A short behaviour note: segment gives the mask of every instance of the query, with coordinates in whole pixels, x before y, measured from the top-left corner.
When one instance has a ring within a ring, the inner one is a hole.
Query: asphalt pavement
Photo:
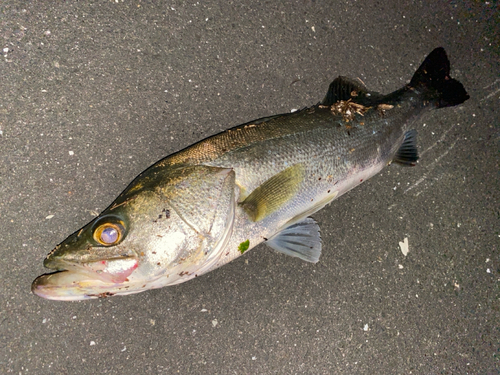
[[[500,18],[496,1],[312,1],[110,1],[88,2],[56,1],[32,2],[5,0],[0,5],[0,368],[1,374],[497,374],[500,366],[500,124],[498,111],[500,95]],[[255,119],[316,104],[325,94],[330,82],[339,75],[361,79],[371,90],[388,93],[406,84],[427,54],[436,47],[444,46],[451,61],[452,76],[462,82],[472,98],[460,106],[431,112],[417,124],[421,159],[415,168],[393,165],[316,214],[324,244],[320,263],[311,264],[276,253],[262,245],[220,269],[181,285],[128,296],[80,302],[49,302],[30,293],[31,282],[45,271],[42,263],[48,251],[107,207],[137,174],[161,158],[230,127]]]

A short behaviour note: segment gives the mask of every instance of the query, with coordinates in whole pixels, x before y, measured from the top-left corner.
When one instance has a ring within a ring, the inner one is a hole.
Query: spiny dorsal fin
[[[350,100],[355,103],[361,104],[365,106],[369,106],[384,96],[375,92],[369,92],[365,86],[359,82],[353,79],[347,77],[339,76],[330,85],[327,93],[321,104],[324,106],[329,106],[340,101],[345,101]]]
[[[305,261],[314,263],[318,262],[321,252],[321,247],[322,247],[318,224],[311,218],[307,218],[302,221],[292,225],[279,232],[265,243],[279,253],[280,252],[290,256],[297,257]]]
[[[241,205],[253,221],[258,222],[277,210],[295,196],[303,180],[304,174],[304,168],[302,164],[297,164],[284,170],[266,181],[255,189],[241,204]]]
[[[415,166],[417,161],[419,158],[417,148],[417,130],[411,130],[405,133],[403,142],[401,146],[394,156],[393,162],[395,162],[405,166]]]

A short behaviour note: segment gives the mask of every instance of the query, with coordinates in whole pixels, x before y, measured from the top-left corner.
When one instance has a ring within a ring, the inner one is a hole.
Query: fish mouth
[[[31,287],[32,293],[45,299],[66,301],[105,297],[111,296],[115,294],[127,294],[132,293],[131,287],[129,277],[137,268],[139,264],[137,257],[126,257],[121,259],[102,260],[83,264],[67,262],[60,260],[46,262],[45,267],[53,269],[57,272],[42,275],[35,279]]]

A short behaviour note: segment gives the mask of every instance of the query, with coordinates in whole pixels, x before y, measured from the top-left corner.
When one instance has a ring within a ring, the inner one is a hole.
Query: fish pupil
[[[100,237],[102,242],[107,244],[111,244],[117,241],[118,237],[118,232],[115,228],[111,227],[109,227],[102,230],[101,235]]]

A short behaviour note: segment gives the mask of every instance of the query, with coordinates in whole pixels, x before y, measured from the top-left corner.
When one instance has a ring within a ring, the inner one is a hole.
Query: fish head
[[[40,276],[32,283],[32,292],[42,298],[57,300],[77,300],[130,294],[183,282],[202,274],[210,269],[218,259],[231,233],[234,216],[235,195],[234,172],[230,169],[210,168],[204,167],[200,169],[184,168],[181,177],[177,176],[165,178],[163,173],[152,180],[149,175],[142,175],[123,192],[111,206],[88,224],[68,237],[47,255],[43,266],[55,272]]]

